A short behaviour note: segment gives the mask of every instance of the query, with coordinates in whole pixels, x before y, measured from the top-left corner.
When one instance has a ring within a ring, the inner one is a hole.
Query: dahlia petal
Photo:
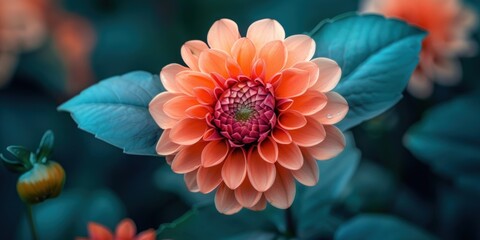
[[[409,93],[418,98],[419,98],[423,99],[429,97],[433,92],[433,83],[423,74],[425,73],[418,72],[414,72],[412,75],[407,87]]]
[[[317,65],[319,69],[319,76],[316,82],[312,87],[312,89],[315,89],[321,92],[328,92],[332,90],[337,85],[340,80],[342,73],[341,69],[336,62],[330,59],[326,58],[317,58],[310,61]]]
[[[325,139],[326,133],[324,128],[322,124],[315,120],[311,118],[307,118],[307,123],[304,127],[294,130],[289,131],[290,135],[292,136],[293,142],[302,147],[310,147],[320,143]]]
[[[257,21],[250,25],[247,31],[247,38],[251,40],[255,44],[256,49],[260,49],[267,43],[276,40],[284,40],[285,36],[285,32],[283,28],[276,20],[270,19],[263,19]]]
[[[462,30],[466,31],[472,28],[475,28],[478,24],[478,20],[476,12],[472,9],[468,7],[464,7],[458,17],[459,25],[461,25],[464,29]]]
[[[441,85],[450,86],[457,84],[461,79],[462,72],[461,67],[461,65],[459,61],[454,59],[441,59],[443,60],[436,61],[434,65],[433,64],[435,74],[436,76],[435,80]]]
[[[277,144],[274,139],[270,138],[272,137],[267,137],[266,139],[259,144],[258,145],[258,152],[261,157],[266,161],[270,163],[274,163],[277,161],[278,155],[278,148]]]
[[[182,47],[181,50],[181,55],[183,60],[187,65],[190,68],[195,71],[199,70],[198,66],[199,56],[202,51],[209,49],[207,45],[202,41],[196,40],[186,42]]]
[[[224,163],[222,170],[222,177],[225,184],[231,189],[236,189],[242,183],[245,178],[247,171],[247,165],[245,153],[243,148],[234,148],[227,157]]]
[[[242,75],[242,70],[239,64],[231,58],[228,58],[226,64],[227,71],[230,77],[236,79],[238,78],[238,76]]]
[[[202,166],[207,167],[211,167],[219,164],[223,162],[227,156],[229,152],[230,148],[228,144],[223,140],[218,140],[220,141],[212,141],[208,143],[204,149],[203,149],[201,158],[202,162]]]
[[[291,130],[298,129],[303,127],[307,124],[307,120],[306,119],[301,113],[294,111],[283,111],[285,112],[281,112],[278,116],[278,123],[283,129],[287,130]]]
[[[110,231],[109,229],[108,229],[104,226],[96,223],[90,222],[87,228],[88,228],[89,236],[92,239],[109,240],[113,240],[113,235]]]
[[[213,108],[209,106],[199,105],[195,105],[191,107],[190,107],[185,110],[185,115],[191,118],[203,119],[206,118],[207,114],[213,112]]]
[[[307,35],[301,34],[297,35],[288,36],[285,40],[285,44],[288,50],[288,59],[285,67],[289,67],[299,62],[305,61],[309,61],[313,56],[315,52],[316,48],[315,42],[312,38]]]
[[[279,164],[285,168],[291,170],[297,170],[301,168],[303,164],[303,157],[302,153],[300,149],[295,143],[285,145],[281,144],[278,145],[279,153],[277,161],[278,165]]]
[[[194,96],[196,96],[198,102],[205,105],[212,105],[215,101],[216,100],[214,95],[213,90],[205,87],[195,87],[193,90]]]
[[[156,238],[156,231],[154,229],[150,229],[142,232],[138,235],[137,236],[135,240],[155,240]]]
[[[181,146],[171,141],[170,137],[169,136],[171,130],[169,129],[165,129],[167,130],[164,130],[156,146],[156,150],[157,154],[165,156],[174,154],[174,153],[178,152],[181,147]]]
[[[285,66],[287,59],[287,49],[282,40],[278,40],[267,43],[261,49],[259,53],[259,58],[263,59],[265,63],[265,78],[266,82],[270,82],[272,76],[279,72]]]
[[[250,182],[255,189],[260,192],[263,192],[269,189],[272,185],[275,179],[276,172],[275,165],[264,160],[262,158],[256,150],[252,149],[249,154],[248,161],[247,171]]]
[[[263,59],[257,59],[254,63],[252,68],[251,75],[251,79],[262,79],[262,81],[263,81],[265,74],[265,63]]]
[[[215,205],[218,211],[221,213],[228,215],[234,214],[238,212],[242,209],[242,207],[237,201],[235,197],[234,191],[228,188],[225,184],[221,184],[216,193],[215,198]]]
[[[189,68],[187,68],[181,65],[177,64],[170,64],[164,67],[163,67],[160,73],[160,79],[162,83],[162,84],[168,92],[174,93],[178,93],[181,91],[178,87],[176,82],[175,77],[178,73],[184,71],[189,70]]]
[[[321,124],[330,125],[337,123],[343,119],[346,115],[348,111],[349,107],[347,102],[342,96],[335,92],[329,92],[325,94],[328,100],[326,105],[323,109],[316,113],[311,116],[313,118],[317,121],[321,123]]]
[[[447,57],[455,57],[460,55],[463,56],[467,57],[471,57],[475,56],[478,51],[478,44],[474,41],[470,39],[458,38],[460,39],[452,39],[448,44],[447,50],[446,48],[444,54]]]
[[[315,186],[317,183],[319,179],[319,171],[317,163],[314,157],[307,152],[303,152],[304,162],[304,163],[300,169],[292,171],[292,174],[296,180],[297,180],[304,185],[309,186]]]
[[[259,200],[256,205],[255,205],[252,207],[247,208],[253,211],[262,211],[266,208],[267,204],[267,202],[263,194],[262,194],[261,198]]]
[[[234,190],[235,196],[237,200],[242,206],[243,207],[247,207],[247,208],[255,206],[260,199],[262,195],[262,193],[256,190],[251,184],[248,178],[245,178],[244,182],[236,189]]]
[[[274,206],[281,209],[285,209],[291,206],[293,202],[296,192],[294,179],[289,171],[277,165],[277,172],[276,176],[275,181],[271,188],[267,190],[264,194],[267,200]]]
[[[131,239],[135,237],[137,229],[136,228],[135,224],[132,220],[127,218],[127,219],[122,220],[118,225],[116,229],[115,237],[121,239]]]
[[[275,74],[268,80],[269,82],[272,86],[277,85],[277,83],[281,80],[283,73],[281,72],[279,72]]]
[[[190,192],[199,192],[200,190],[197,180],[197,175],[199,170],[198,169],[193,171],[185,173],[184,176],[184,181],[187,187]]]
[[[338,155],[344,149],[346,144],[344,136],[342,132],[336,127],[332,125],[325,125],[324,127],[326,132],[326,136],[324,140],[320,143],[312,147],[306,148],[304,149],[317,160],[325,160],[330,159]]]
[[[171,128],[176,124],[178,120],[172,118],[165,114],[164,110],[163,109],[165,103],[176,96],[177,95],[167,92],[162,92],[153,98],[151,102],[149,104],[149,111],[152,117],[159,126],[163,129],[169,129]]]
[[[232,56],[240,66],[242,70],[243,74],[247,75],[245,76],[250,76],[252,67],[253,65],[253,61],[256,55],[256,50],[254,45],[250,39],[246,38],[239,38],[235,43],[232,48],[231,52]]]
[[[289,109],[293,103],[293,100],[291,99],[280,99],[276,102],[276,106],[277,110],[281,111],[281,112],[285,111]]]
[[[208,33],[207,38],[208,45],[212,48],[222,50],[229,53],[232,47],[236,40],[240,38],[240,35],[237,24],[233,21],[229,19],[220,19],[213,24]]]
[[[210,74],[211,73],[216,73],[220,74],[223,78],[228,78],[229,76],[228,72],[226,68],[226,64],[228,56],[226,53],[218,50],[213,49],[209,49],[202,52],[199,57],[199,69],[204,73]]]
[[[204,193],[205,194],[209,193],[219,186],[222,182],[222,177],[221,173],[223,165],[219,164],[212,167],[200,167],[198,170],[197,177],[197,181],[200,192]]]
[[[300,114],[308,116],[316,113],[325,107],[327,103],[327,97],[323,93],[316,91],[307,91],[306,93],[298,97],[292,99],[293,103],[290,109],[291,110],[299,112]]]
[[[199,104],[194,97],[184,96],[186,95],[181,95],[179,96],[173,97],[173,98],[169,100],[163,105],[163,109],[166,115],[174,119],[181,119],[185,117],[185,111],[189,108],[191,107]]]
[[[202,87],[204,88],[213,89],[215,86],[214,80],[210,77],[210,75],[204,73],[193,71],[185,71],[178,73],[176,76],[177,85],[182,92],[191,96],[194,96],[194,88]]]
[[[207,141],[213,141],[222,140],[225,138],[220,134],[218,132],[215,128],[209,128],[205,133],[203,137],[204,140]]]
[[[291,98],[299,96],[305,93],[308,87],[309,81],[309,72],[298,69],[290,68],[282,71],[282,77],[278,85],[275,90],[275,98]]]
[[[318,66],[314,63],[310,61],[305,61],[307,62],[299,62],[292,66],[292,68],[295,68],[307,71],[308,73],[309,71],[309,81],[308,88],[310,88],[317,82],[319,75],[319,70]]]
[[[284,144],[289,144],[293,141],[289,133],[285,130],[281,128],[277,127],[275,127],[272,131],[272,137],[277,143]]]
[[[201,153],[205,145],[205,142],[200,142],[191,146],[187,146],[181,149],[175,156],[172,163],[171,167],[174,172],[179,174],[183,174],[194,171],[201,165]]]
[[[168,155],[166,156],[165,157],[166,163],[171,166],[172,163],[175,156],[176,155]]]
[[[205,121],[206,120],[185,118],[181,120],[172,128],[169,136],[171,140],[175,143],[182,145],[192,145],[200,140],[207,129],[207,125]]]

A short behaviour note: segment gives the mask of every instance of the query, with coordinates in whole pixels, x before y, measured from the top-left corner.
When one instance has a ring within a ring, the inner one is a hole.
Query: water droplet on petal
[[[327,114],[326,117],[328,119],[332,119],[333,117],[333,115],[331,114]]]

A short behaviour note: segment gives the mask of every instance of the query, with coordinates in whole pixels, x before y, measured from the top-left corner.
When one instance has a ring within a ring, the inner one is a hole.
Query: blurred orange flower
[[[271,19],[259,20],[250,26],[245,37],[241,37],[236,23],[228,19],[221,19],[213,24],[207,36],[208,45],[202,41],[194,40],[186,42],[181,49],[182,58],[188,67],[177,64],[166,65],[161,71],[160,78],[167,91],[160,93],[150,103],[149,110],[156,122],[164,131],[160,138],[156,149],[158,154],[167,156],[167,160],[175,173],[184,174],[185,181],[190,191],[208,193],[216,189],[215,203],[219,212],[232,215],[245,207],[254,210],[265,209],[267,201],[277,208],[287,208],[292,204],[295,194],[295,178],[303,184],[311,186],[316,184],[319,176],[316,159],[323,160],[332,158],[344,149],[345,141],[342,132],[332,125],[343,119],[349,109],[345,98],[331,91],[341,78],[341,70],[335,61],[324,58],[312,59],[316,48],[314,40],[306,35],[295,35],[285,38],[284,28],[276,21]]]
[[[419,64],[412,76],[409,84],[408,89],[412,95],[422,98],[430,96],[433,90],[433,81],[445,85],[451,85],[457,83],[461,78],[461,67],[457,59],[458,56],[469,56],[475,54],[477,46],[475,42],[468,37],[476,25],[477,18],[475,12],[463,4],[461,0],[364,0],[361,8],[363,12],[374,13],[378,13],[386,16],[400,19],[426,30],[429,34],[424,40]]]
[[[123,219],[118,225],[116,229],[115,234],[108,229],[104,226],[96,223],[89,223],[88,226],[89,237],[87,238],[80,237],[75,239],[78,240],[156,240],[156,234],[155,230],[151,229],[144,231],[137,235],[136,234],[137,230],[134,222],[130,219]]]
[[[95,34],[93,29],[87,21],[77,15],[66,12],[57,5],[57,1],[49,0],[0,0],[0,87],[6,84],[10,79],[15,70],[19,58],[21,53],[35,50],[41,47],[47,40],[51,36],[67,71],[67,93],[72,94],[76,93],[93,83],[94,79],[93,72],[90,65],[90,54],[93,49],[95,41]]]

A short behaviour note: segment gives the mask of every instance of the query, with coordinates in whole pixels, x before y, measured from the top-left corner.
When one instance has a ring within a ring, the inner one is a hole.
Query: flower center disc
[[[249,81],[239,82],[223,92],[215,106],[214,118],[212,122],[216,127],[221,135],[226,138],[232,147],[240,147],[246,145],[263,141],[269,134],[276,122],[275,107],[275,99],[273,96],[271,86],[266,87],[260,83]]]

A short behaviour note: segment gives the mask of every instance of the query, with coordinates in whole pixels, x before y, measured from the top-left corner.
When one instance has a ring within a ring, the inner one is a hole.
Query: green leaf
[[[313,239],[332,234],[334,230],[339,223],[339,219],[332,215],[331,211],[333,204],[337,201],[355,172],[360,161],[360,151],[355,147],[355,143],[352,134],[347,133],[346,136],[347,143],[346,147],[342,153],[336,157],[332,159],[324,161],[318,161],[320,176],[318,184],[312,187],[299,186],[299,191],[294,203],[293,209],[297,224],[297,232],[299,238],[306,239]]]
[[[54,144],[54,136],[53,131],[49,130],[44,133],[44,134],[41,140],[38,148],[36,153],[37,155],[37,160],[40,161],[45,162],[50,156],[53,150]]]
[[[261,212],[255,212],[248,210],[244,210],[234,215],[224,215],[219,213],[213,204],[209,204],[196,207],[172,223],[165,224],[161,225],[157,232],[160,239],[238,239],[247,236],[253,236],[261,232],[263,236],[274,236],[278,235],[285,230],[285,225],[278,225],[278,220],[284,220],[284,211],[270,207]]]
[[[8,152],[9,152],[14,156],[20,161],[27,166],[30,166],[30,158],[31,152],[27,149],[25,147],[19,146],[9,146],[6,148]]]
[[[364,214],[356,217],[341,226],[335,234],[335,240],[401,240],[405,239],[426,240],[432,240],[436,238],[421,229],[401,220],[391,216],[385,215]]]
[[[347,14],[322,22],[311,34],[317,45],[315,57],[325,57],[335,60],[341,68],[343,76],[335,90],[346,98],[350,108],[346,118],[337,125],[344,131],[378,115],[390,108],[402,98],[402,93],[408,82],[413,71],[418,64],[422,41],[425,36],[424,32],[399,20],[387,19],[378,15],[369,15]]]
[[[12,160],[9,159],[4,156],[2,155],[4,154],[0,154],[0,157],[4,166],[10,171],[16,173],[22,173],[28,170],[24,165],[24,164],[18,161]]]
[[[70,112],[73,118],[77,123],[80,128],[95,135],[96,137],[122,149],[128,154],[147,155],[157,156],[155,149],[156,144],[160,136],[162,131],[155,122],[148,111],[148,106],[150,102],[156,95],[164,90],[158,76],[145,72],[137,71],[107,79],[87,89],[77,96],[60,106],[58,110]]]
[[[477,110],[480,102],[480,91],[472,94],[460,97],[449,102],[436,106],[426,113],[422,120],[409,129],[404,139],[404,144],[418,159],[431,166],[435,172],[453,179],[458,186],[475,191],[480,192],[480,188],[475,186],[480,184],[478,174],[480,167],[480,112]]]

